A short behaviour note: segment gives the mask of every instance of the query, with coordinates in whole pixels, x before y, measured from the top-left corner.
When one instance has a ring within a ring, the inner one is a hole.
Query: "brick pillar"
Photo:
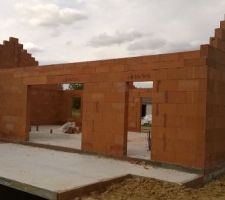
[[[0,138],[20,141],[24,141],[28,140],[28,136],[29,126],[27,122],[27,116],[28,112],[27,107],[27,86],[24,86],[21,80],[15,77],[13,77],[13,74],[9,73],[5,73],[4,76],[2,74],[0,81],[0,86],[1,90],[0,97]]]
[[[86,83],[84,87],[83,100],[83,116],[82,125],[83,123],[82,132],[82,149],[88,151],[96,152],[98,153],[117,156],[121,156],[126,155],[127,147],[127,108],[128,104],[127,95],[127,84],[124,82],[111,82],[109,83]]]

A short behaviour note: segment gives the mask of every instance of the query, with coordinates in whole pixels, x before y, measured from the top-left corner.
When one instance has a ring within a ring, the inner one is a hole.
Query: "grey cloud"
[[[137,39],[137,38],[141,38],[143,36],[142,33],[140,33],[136,31],[130,31],[126,32],[116,32],[116,33],[111,35],[106,33],[104,33],[92,38],[88,43],[88,45],[95,47],[103,47],[115,45],[120,45],[124,43],[131,42]]]
[[[87,19],[88,18],[87,14],[81,11],[77,10],[73,8],[60,8],[58,5],[54,4],[40,4],[32,5],[16,4],[16,10],[18,11],[25,17],[29,24],[36,26],[49,26],[70,25],[76,22]]]
[[[154,37],[152,38],[145,38],[137,41],[131,44],[127,47],[128,51],[133,52],[142,52],[149,51],[153,52],[155,51],[159,53],[171,51],[171,52],[180,51],[186,51],[191,50],[198,49],[201,43],[200,41],[192,42],[184,42],[172,41],[168,41],[164,39],[158,38],[154,38]]]
[[[51,36],[55,38],[60,36],[62,34],[62,30],[58,29],[60,28],[55,28],[51,31],[50,36]]]
[[[69,46],[74,43],[70,40],[68,42],[67,40],[65,44],[68,46]]]
[[[166,40],[162,39],[156,39],[153,38],[149,39],[145,39],[137,41],[133,43],[128,46],[128,50],[130,51],[147,50],[156,50],[161,48],[166,45]]]
[[[171,43],[168,43],[166,49],[167,49],[173,52],[178,51],[185,51],[199,49],[200,47],[201,42],[197,43],[193,42],[176,42]]]

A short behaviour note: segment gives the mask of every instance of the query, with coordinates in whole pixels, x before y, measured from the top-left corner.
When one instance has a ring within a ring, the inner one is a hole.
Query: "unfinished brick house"
[[[76,63],[43,66],[39,67],[37,62],[22,48],[17,39],[11,39],[0,47],[0,138],[15,141],[29,141],[29,127],[32,120],[31,115],[32,90],[36,87],[36,91],[46,85],[55,85],[65,83],[84,83],[84,89],[82,93],[82,150],[121,157],[126,156],[127,134],[128,124],[132,127],[132,122],[140,117],[136,115],[128,119],[128,114],[137,108],[132,101],[141,93],[135,95],[129,84],[136,81],[153,81],[153,89],[145,91],[144,96],[152,97],[153,111],[151,160],[155,162],[166,163],[197,169],[208,172],[224,165],[225,161],[225,42],[225,21],[221,21],[220,28],[215,30],[215,36],[211,38],[209,44],[201,45],[199,50],[194,51],[148,56]],[[139,129],[134,123],[132,128]],[[60,116],[62,121],[64,116]]]

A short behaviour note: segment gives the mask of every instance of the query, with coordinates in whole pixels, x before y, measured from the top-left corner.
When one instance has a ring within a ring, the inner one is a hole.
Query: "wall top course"
[[[16,68],[11,69],[11,72],[14,73],[14,77],[18,78],[22,78],[25,85],[52,84],[58,83],[77,82],[91,82],[124,81],[149,81],[153,80],[162,79],[159,73],[155,74],[155,70],[162,69],[179,68],[183,68],[186,63],[190,63],[188,67],[192,65],[192,59],[200,59],[200,51],[190,51],[186,52],[175,53],[156,55],[135,57],[92,61],[73,63],[64,64],[48,65],[40,67],[35,66],[31,67],[26,67]],[[6,73],[10,69],[0,69],[0,75]],[[12,42],[16,43],[19,41],[13,37],[8,43]],[[191,62],[186,62],[189,58]]]

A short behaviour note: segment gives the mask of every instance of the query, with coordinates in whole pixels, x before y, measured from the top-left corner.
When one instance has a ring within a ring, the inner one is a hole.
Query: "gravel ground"
[[[141,178],[134,178],[128,179],[119,184],[111,185],[113,186],[108,187],[107,191],[101,194],[93,193],[88,197],[83,198],[82,200],[225,200],[225,175],[215,180],[214,180],[203,187],[196,189],[189,188],[175,184],[159,181],[153,179]]]

